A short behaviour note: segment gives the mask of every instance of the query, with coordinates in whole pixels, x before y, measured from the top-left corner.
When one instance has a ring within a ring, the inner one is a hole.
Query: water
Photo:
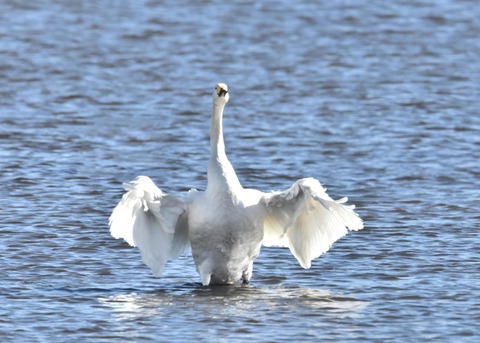
[[[1,342],[130,341],[266,341],[477,342],[480,332],[480,246],[478,209],[480,182],[480,41],[478,37],[479,4],[473,0],[336,2],[296,2],[98,1],[5,1],[0,2],[0,302],[0,338]],[[141,174],[150,175],[164,191],[180,194],[192,187],[205,188],[211,93],[216,82],[228,83],[231,96],[225,115],[226,150],[244,185],[262,190],[285,189],[299,177],[314,176],[324,183],[333,197],[349,196],[367,225],[363,231],[349,234],[304,271],[286,249],[262,249],[250,286],[202,288],[189,256],[168,264],[163,278],[155,279],[141,261],[138,251],[109,236],[107,218],[122,194],[121,183]]]

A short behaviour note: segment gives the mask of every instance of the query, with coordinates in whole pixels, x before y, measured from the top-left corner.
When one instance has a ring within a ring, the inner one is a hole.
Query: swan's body
[[[311,178],[298,180],[287,191],[266,193],[242,187],[232,166],[226,156],[223,138],[222,118],[225,105],[228,101],[229,96],[226,84],[218,84],[214,91],[211,133],[211,151],[208,169],[208,184],[205,192],[189,191],[186,201],[175,196],[162,193],[148,177],[141,176],[125,186],[128,191],[114,210],[110,218],[111,233],[116,238],[124,238],[130,245],[139,247],[143,260],[152,270],[155,275],[160,275],[167,260],[176,258],[191,246],[193,257],[203,285],[235,283],[241,279],[249,283],[253,268],[253,262],[259,254],[261,245],[289,247],[303,268],[309,268],[312,260],[328,250],[335,241],[346,234],[348,230],[359,230],[363,228],[362,220],[353,212],[353,206],[344,205],[346,198],[335,201],[328,196],[317,180]]]

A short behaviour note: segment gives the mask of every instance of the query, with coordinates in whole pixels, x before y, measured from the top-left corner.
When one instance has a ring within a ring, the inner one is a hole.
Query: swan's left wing
[[[127,191],[113,211],[109,221],[111,234],[115,238],[122,238],[131,245],[139,248],[143,261],[151,268],[154,275],[160,275],[167,260],[179,257],[189,246],[188,234],[187,207],[184,201],[176,196],[163,193],[153,182],[149,177],[140,176],[130,183],[124,183],[124,187]]]
[[[264,193],[263,197],[268,211],[264,224],[264,238],[263,245],[268,246],[277,246],[288,247],[292,253],[297,259],[302,267],[310,268],[312,260],[327,251],[335,241],[347,234],[348,230],[359,230],[363,228],[363,222],[353,210],[355,205],[345,205],[347,198],[336,200],[331,199],[317,179],[307,178],[296,181],[287,191],[280,192]]]

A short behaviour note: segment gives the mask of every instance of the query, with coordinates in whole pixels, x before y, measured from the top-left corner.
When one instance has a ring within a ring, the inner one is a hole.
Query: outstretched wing
[[[335,241],[347,234],[348,230],[359,230],[363,228],[363,222],[353,210],[355,205],[344,205],[348,198],[343,198],[336,201],[330,198],[317,179],[307,178],[296,181],[287,191],[279,192],[265,193],[263,197],[268,209],[268,213],[264,223],[264,238],[263,245],[268,246],[277,246],[288,247],[303,268],[310,268],[312,260],[327,251]]]
[[[174,259],[181,255],[189,247],[187,214],[185,201],[175,196],[163,193],[148,176],[140,176],[129,183],[124,183],[124,187],[127,191],[112,213],[109,220],[110,232],[114,238],[122,238],[131,245],[139,248],[144,263],[150,267],[154,275],[159,276],[162,272],[164,266],[168,259]]]

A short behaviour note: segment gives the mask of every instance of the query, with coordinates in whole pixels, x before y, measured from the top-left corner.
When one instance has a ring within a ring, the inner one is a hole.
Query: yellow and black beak
[[[215,90],[218,96],[221,97],[226,97],[224,96],[228,93],[228,89],[226,85],[224,84],[218,84],[215,88]]]
[[[228,90],[226,90],[222,88],[222,89],[219,90],[218,94],[220,97],[225,96],[228,92]]]

